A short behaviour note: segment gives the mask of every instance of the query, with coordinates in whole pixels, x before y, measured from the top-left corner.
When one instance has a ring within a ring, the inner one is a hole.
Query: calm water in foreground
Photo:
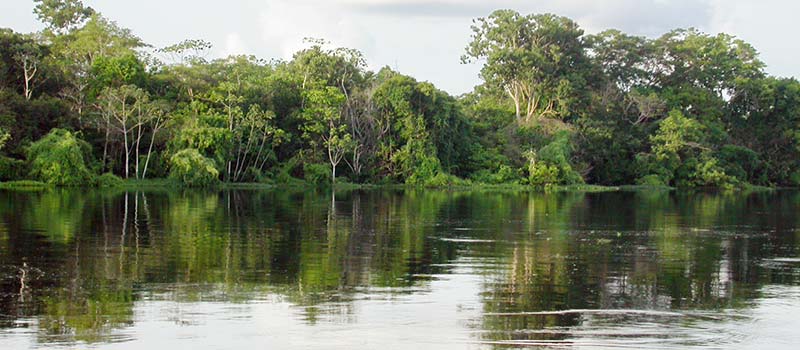
[[[333,202],[330,193],[271,191],[159,191],[141,192],[54,190],[40,193],[0,192],[0,349],[39,348],[164,349],[246,349],[255,348],[370,349],[599,348],[798,349],[800,333],[800,193],[789,191],[748,194],[622,192],[597,194],[404,191],[361,191],[337,193]]]

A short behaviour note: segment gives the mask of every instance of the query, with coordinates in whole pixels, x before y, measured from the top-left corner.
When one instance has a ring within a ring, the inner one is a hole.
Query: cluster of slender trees
[[[710,35],[693,29],[671,31],[654,40],[612,30],[589,35],[569,18],[548,14],[525,15],[502,9],[474,22],[473,34],[462,60],[483,62],[482,83],[470,93],[457,97],[388,68],[370,72],[361,52],[333,46],[314,38],[290,60],[267,61],[248,55],[209,60],[211,43],[193,39],[156,49],[78,0],[36,0],[34,10],[47,29],[26,35],[3,28],[0,35],[0,180],[34,179],[62,185],[83,185],[115,178],[174,178],[186,184],[200,186],[221,182],[313,182],[400,183],[434,186],[481,183],[542,186],[587,183],[687,186],[800,185],[800,85],[796,80],[768,77],[754,47],[727,34]]]

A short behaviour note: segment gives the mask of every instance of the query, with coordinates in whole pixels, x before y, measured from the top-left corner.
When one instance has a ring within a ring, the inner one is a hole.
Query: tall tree
[[[147,46],[128,29],[120,27],[114,22],[103,17],[97,13],[93,13],[82,27],[74,29],[69,34],[52,37],[52,49],[60,67],[69,78],[67,86],[60,95],[70,102],[73,110],[80,116],[84,113],[86,106],[92,104],[89,89],[93,82],[91,74],[97,60],[105,58],[136,55],[136,49]]]
[[[101,118],[99,125],[105,132],[105,142],[103,156],[105,165],[107,161],[109,143],[115,135],[122,138],[123,155],[124,159],[122,173],[125,178],[130,178],[131,162],[133,157],[134,174],[136,178],[140,178],[140,157],[141,143],[144,137],[146,126],[152,122],[156,131],[162,126],[163,112],[150,102],[149,93],[135,86],[129,85],[124,85],[118,88],[106,88],[99,97],[97,105]],[[153,132],[150,139],[155,136]]]
[[[585,44],[582,38],[583,32],[576,23],[567,18],[549,14],[524,16],[512,10],[499,10],[484,18],[479,18],[472,27],[472,40],[466,48],[466,53],[462,58],[462,62],[468,62],[472,60],[485,60],[481,75],[487,84],[498,86],[513,100],[516,114],[518,120],[529,120],[533,118],[564,118],[568,112],[574,96],[574,90],[580,88],[584,83],[581,71],[585,64]]]
[[[303,114],[305,121],[303,128],[304,135],[314,147],[324,147],[327,159],[331,166],[331,180],[336,182],[336,168],[352,145],[351,135],[347,131],[347,126],[341,114],[342,105],[345,99],[344,94],[334,87],[321,87],[304,91],[304,96],[307,102]]]
[[[34,0],[35,6],[34,12],[40,20],[48,26],[48,29],[60,34],[64,34],[74,29],[79,26],[95,13],[93,9],[84,5],[81,0]]]

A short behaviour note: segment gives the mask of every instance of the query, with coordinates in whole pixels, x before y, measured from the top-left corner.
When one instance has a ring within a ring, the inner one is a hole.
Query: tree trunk
[[[125,158],[125,169],[124,173],[126,179],[129,178],[129,163],[130,149],[128,143],[128,131],[127,129],[123,129],[124,136]]]
[[[521,100],[518,86],[514,83],[512,83],[511,86],[506,86],[504,90],[510,96],[514,103],[515,107],[515,115],[517,120],[519,121],[521,117]]]
[[[137,136],[135,144],[135,175],[138,180],[140,175],[139,173],[140,145],[140,143],[142,135],[142,127],[141,123],[140,123],[137,129]]]
[[[33,90],[31,85],[31,81],[32,81],[37,71],[37,67],[36,63],[31,61],[28,57],[24,58],[23,59],[24,86],[24,94],[26,101],[31,99]]]
[[[104,172],[108,170],[107,167],[107,159],[110,129],[110,123],[107,123],[105,133],[105,137],[103,155],[103,170]]]
[[[146,173],[148,168],[149,162],[151,155],[155,137],[158,130],[157,128],[154,128],[151,134],[151,140],[148,149],[147,154],[142,173],[142,179],[146,178]]]

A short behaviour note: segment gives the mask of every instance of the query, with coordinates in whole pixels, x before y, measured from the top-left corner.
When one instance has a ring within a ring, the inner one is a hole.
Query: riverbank
[[[627,191],[669,191],[678,190],[674,187],[664,186],[634,185],[607,186],[587,184],[573,185],[550,185],[543,187],[536,187],[519,184],[497,184],[473,183],[443,186],[418,186],[403,184],[361,184],[346,182],[332,184],[333,190],[342,191],[380,189],[400,189],[421,188],[451,191],[491,191],[514,192],[526,191],[541,192],[590,192],[588,193]],[[286,189],[293,190],[330,189],[332,185],[320,186],[300,179],[287,183],[243,183],[221,182],[208,188],[227,190],[263,190]],[[130,190],[157,190],[181,188],[188,188],[171,179],[128,179],[109,184],[101,183],[94,186],[81,186],[88,188],[102,188]],[[0,189],[5,190],[28,191],[38,191],[58,187],[53,185],[33,180],[20,180],[18,181],[0,182]],[[747,184],[736,188],[682,188],[682,190],[697,191],[721,191],[725,192],[754,191],[772,191],[784,188],[751,185]]]

